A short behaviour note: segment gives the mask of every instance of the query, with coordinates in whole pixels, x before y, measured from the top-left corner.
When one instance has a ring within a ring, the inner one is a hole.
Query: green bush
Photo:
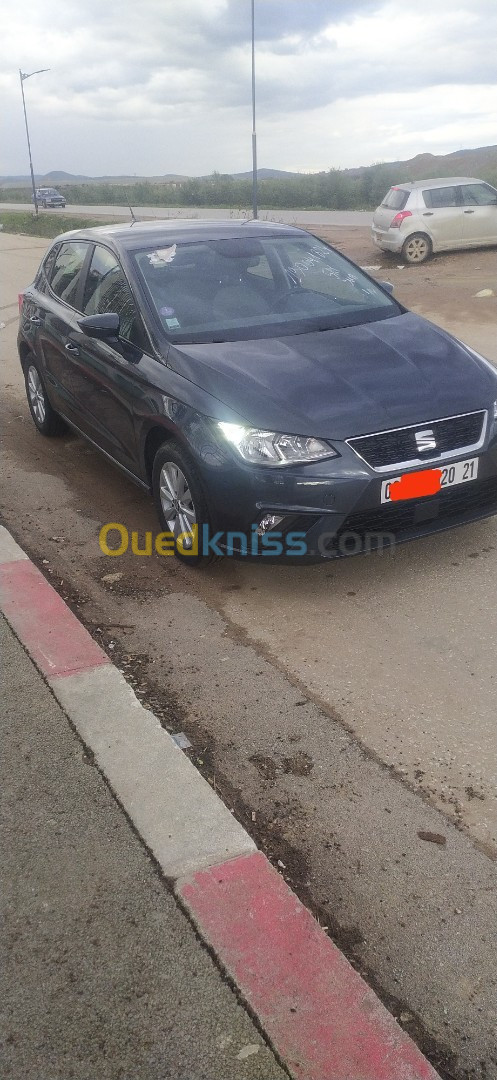
[[[0,212],[0,223],[3,227],[4,232],[52,238],[66,231],[77,230],[112,223],[102,218],[98,219],[91,219],[61,214],[57,212],[53,214],[40,214],[37,218],[33,212],[23,212],[12,211],[8,212]]]

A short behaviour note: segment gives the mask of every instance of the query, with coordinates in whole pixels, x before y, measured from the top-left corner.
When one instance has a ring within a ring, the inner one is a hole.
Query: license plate
[[[407,473],[392,478],[382,483],[381,492],[381,503],[385,503],[418,498],[436,494],[440,490],[475,480],[478,474],[478,458],[472,458],[439,468]]]

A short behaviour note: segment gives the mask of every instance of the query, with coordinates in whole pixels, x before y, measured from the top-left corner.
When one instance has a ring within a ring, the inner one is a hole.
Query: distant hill
[[[462,149],[446,155],[435,155],[428,153],[423,153],[405,161],[381,162],[393,172],[397,167],[400,173],[408,172],[410,180],[417,180],[446,175],[472,176],[479,177],[480,173],[487,172],[491,169],[497,169],[497,145],[470,149]],[[363,166],[358,168],[342,170],[350,176],[360,176],[368,166]]]
[[[150,176],[110,175],[94,176],[71,174],[57,169],[45,174],[36,176],[36,183],[40,186],[54,185],[58,183],[66,185],[88,183],[111,183],[123,185],[130,185],[138,182],[161,183],[180,183],[193,178],[182,174],[167,174],[160,176]],[[258,171],[258,179],[288,179],[297,177],[299,173],[261,167]],[[29,175],[7,176],[0,177],[0,186],[18,186],[31,185],[31,179]],[[246,180],[252,178],[252,171],[230,174],[224,174],[235,180]],[[209,180],[212,174],[207,174],[194,179]]]
[[[273,179],[293,179],[303,174],[296,172],[291,172],[280,170],[267,168],[257,169],[258,180]],[[244,172],[231,174],[233,179],[238,180],[245,180],[252,179],[252,170]]]
[[[493,171],[497,172],[497,145],[459,150],[446,155],[433,155],[425,152],[407,160],[390,162],[382,161],[376,163],[392,172],[399,171],[399,178],[407,175],[411,180],[425,179],[432,176],[454,175],[479,176]],[[167,174],[160,176],[115,175],[93,176],[71,174],[61,170],[53,170],[43,175],[37,174],[36,180],[38,185],[110,183],[124,185],[130,185],[140,183],[181,183],[193,178],[179,174]],[[258,171],[258,180],[276,179],[283,180],[294,179],[305,174],[261,167]],[[0,177],[0,187],[17,187],[30,186],[31,181],[29,175]],[[340,170],[343,174],[353,178],[360,178],[371,165]],[[249,180],[252,176],[251,170],[239,173],[227,174],[235,180]],[[205,176],[196,178],[205,180],[210,178]],[[330,162],[330,168],[335,167]]]
[[[54,170],[44,174],[36,174],[36,182],[38,186],[53,186],[57,184],[62,184],[66,185],[75,184],[110,183],[123,185],[134,184],[141,181],[155,183],[182,182],[190,178],[185,175],[177,174],[169,174],[153,177],[149,176],[111,175],[93,176],[72,174],[59,170]],[[0,187],[31,186],[31,175],[19,175],[17,176],[0,176]]]

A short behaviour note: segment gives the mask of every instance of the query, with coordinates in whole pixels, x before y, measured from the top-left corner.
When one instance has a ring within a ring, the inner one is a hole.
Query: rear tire
[[[65,422],[52,408],[47,395],[45,385],[37,364],[33,356],[28,356],[23,365],[27,399],[32,418],[39,432],[48,437],[55,437],[64,434],[67,429]]]
[[[191,458],[178,442],[172,440],[164,443],[157,452],[153,463],[152,484],[153,494],[157,513],[162,529],[175,536],[174,553],[179,561],[191,567],[202,569],[208,566],[216,556],[212,554],[204,555],[198,550],[201,546],[204,525],[210,526],[210,518],[208,506],[196,468]],[[195,524],[197,528],[197,553],[188,551],[188,536],[182,544],[183,550],[179,550],[175,539],[180,535],[189,532]]]
[[[406,239],[402,248],[402,258],[409,264],[420,264],[426,261],[432,255],[432,244],[429,238],[426,234],[418,233],[414,233]]]

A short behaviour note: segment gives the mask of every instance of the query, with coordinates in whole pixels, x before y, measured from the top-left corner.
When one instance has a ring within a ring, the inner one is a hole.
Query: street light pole
[[[257,220],[258,216],[257,181],[257,153],[256,130],[256,113],[255,90],[255,0],[251,0],[251,17],[252,39],[252,149],[253,171],[253,218]]]
[[[27,140],[32,187],[35,212],[36,216],[38,216],[38,204],[36,194],[36,188],[32,160],[31,148],[27,116],[23,83],[27,79],[36,74],[51,70],[49,69],[40,69],[34,72],[28,74],[24,73],[19,68],[19,73],[23,106]]]

